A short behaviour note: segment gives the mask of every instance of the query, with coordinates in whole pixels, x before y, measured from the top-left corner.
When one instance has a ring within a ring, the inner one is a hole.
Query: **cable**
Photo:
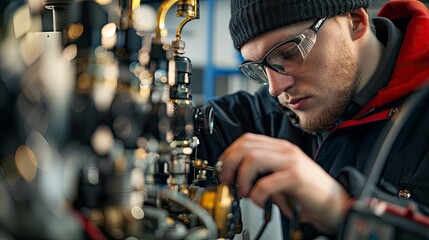
[[[269,199],[265,202],[264,211],[264,222],[263,224],[258,231],[258,232],[255,237],[254,240],[259,240],[262,235],[264,232],[266,227],[270,221],[272,216],[272,206],[273,204],[271,199]]]

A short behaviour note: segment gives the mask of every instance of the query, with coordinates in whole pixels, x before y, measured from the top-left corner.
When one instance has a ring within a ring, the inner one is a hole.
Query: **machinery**
[[[222,238],[231,239],[242,230],[240,206],[233,187],[223,185],[210,185],[206,174],[215,175],[221,168],[208,165],[207,161],[198,158],[194,148],[199,144],[198,131],[210,133],[214,127],[212,109],[195,107],[190,89],[192,74],[191,60],[185,56],[185,42],[182,38],[182,30],[189,21],[199,19],[199,0],[164,0],[158,8],[155,21],[150,18],[151,10],[141,0],[91,1],[63,0],[27,1],[12,1],[6,6],[1,24],[0,99],[1,122],[0,189],[0,238],[5,239],[213,239]],[[184,18],[177,27],[174,41],[167,43],[166,14],[173,6],[177,7],[176,16]],[[52,31],[41,31],[41,12],[51,12]]]
[[[190,86],[192,82],[192,64],[186,53],[186,43],[181,32],[190,21],[200,19],[199,0],[164,0],[155,8],[142,0],[3,0],[0,4],[3,13],[0,22],[0,239],[226,239],[232,239],[241,232],[244,239],[249,239],[242,227],[240,204],[235,187],[217,184],[214,178],[222,166],[214,166],[215,159],[199,159],[197,151],[199,132],[212,133],[214,120],[211,108],[194,106]],[[373,191],[371,183],[375,183],[399,130],[415,125],[414,120],[426,113],[429,91],[427,86],[413,101],[381,139],[380,146],[374,150],[375,163],[371,165],[370,181],[360,199],[354,203],[346,219],[342,235],[344,239],[354,238],[375,239],[374,230],[384,233],[379,239],[426,239],[429,220],[416,212],[414,206],[401,206],[379,201],[366,201]],[[170,43],[166,41],[168,34],[165,18],[174,5],[180,23],[176,26],[175,39]],[[301,239],[298,207],[290,220],[290,239]],[[261,235],[271,217],[272,201],[267,201],[263,225],[257,236]],[[419,126],[419,134],[427,134],[425,126]]]

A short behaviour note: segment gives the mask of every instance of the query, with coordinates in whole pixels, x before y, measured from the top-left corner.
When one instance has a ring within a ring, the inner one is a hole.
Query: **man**
[[[377,18],[371,20],[367,10],[371,0],[231,0],[231,12],[230,31],[235,48],[240,51],[246,60],[239,68],[251,80],[268,85],[253,95],[242,92],[220,98],[211,102],[215,113],[215,130],[213,136],[201,136],[200,156],[210,159],[217,159],[223,162],[220,180],[225,183],[238,185],[240,196],[250,198],[262,208],[269,198],[277,205],[285,216],[291,216],[291,199],[301,210],[301,222],[308,224],[303,235],[306,240],[322,234],[334,237],[342,227],[348,201],[357,197],[365,182],[364,169],[368,163],[369,155],[383,129],[401,108],[410,94],[424,84],[429,78],[429,11],[423,4],[417,1],[392,1],[386,4]],[[377,191],[388,194],[394,202],[401,197],[409,198],[424,208],[429,205],[429,185],[426,175],[429,164],[424,155],[417,158],[407,158],[407,150],[413,147],[403,140],[387,160]]]

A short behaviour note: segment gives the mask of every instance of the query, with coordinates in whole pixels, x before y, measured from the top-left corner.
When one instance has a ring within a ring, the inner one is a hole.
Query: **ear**
[[[353,41],[359,39],[363,36],[370,30],[369,17],[367,11],[363,8],[357,8],[350,12],[349,11],[350,25],[350,35]]]

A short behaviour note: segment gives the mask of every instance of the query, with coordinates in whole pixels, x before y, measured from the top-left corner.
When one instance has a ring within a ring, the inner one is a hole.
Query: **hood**
[[[362,109],[358,115],[362,114],[372,109],[377,109],[393,101],[401,98],[409,94],[423,85],[424,83],[429,81],[429,10],[424,4],[416,0],[399,0],[395,1],[391,1],[384,5],[377,16],[388,18],[401,30],[404,35],[403,41],[393,72],[392,78],[388,85],[378,91],[376,96]]]

